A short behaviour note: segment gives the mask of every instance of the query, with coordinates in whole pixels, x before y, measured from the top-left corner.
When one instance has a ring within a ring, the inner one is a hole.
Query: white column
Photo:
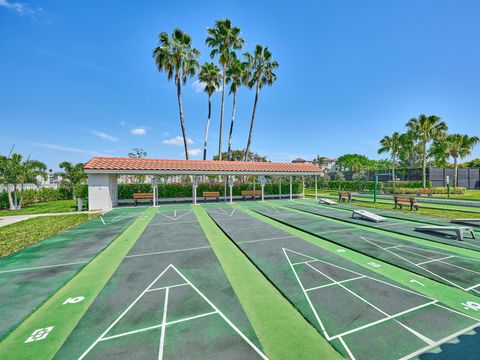
[[[262,182],[261,187],[261,201],[264,202],[264,185]]]
[[[294,199],[293,198],[292,193],[292,184],[293,178],[294,177],[290,176],[290,200]]]
[[[157,198],[156,191],[156,185],[153,185],[152,188],[153,194],[153,198],[152,203],[153,207],[156,207],[156,196]]]
[[[230,203],[233,203],[233,178],[230,185],[229,183],[230,193]]]
[[[255,192],[256,186],[256,176],[253,176],[253,189]]]
[[[193,187],[193,204],[196,205],[197,203],[197,187],[195,184]]]
[[[315,175],[315,199],[318,200],[318,194],[317,179],[317,175]]]
[[[302,199],[306,198],[305,197],[305,176],[302,176]]]
[[[281,183],[281,176],[279,179],[279,199],[281,199],[282,192]]]
[[[224,187],[224,201],[226,204],[227,200],[227,186],[228,176],[225,176]]]

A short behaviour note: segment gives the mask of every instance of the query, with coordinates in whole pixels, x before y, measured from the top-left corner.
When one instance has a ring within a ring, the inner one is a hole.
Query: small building
[[[292,176],[316,176],[322,174],[322,170],[312,164],[269,162],[219,161],[207,160],[172,160],[137,158],[124,158],[94,157],[85,165],[84,170],[88,177],[88,198],[89,210],[108,210],[118,205],[118,178],[122,175],[142,175],[158,177],[173,176],[183,176],[187,175],[196,177],[206,175],[222,176],[226,179],[235,176],[253,175],[258,176],[284,176],[290,178],[290,185],[292,181]],[[156,202],[156,190],[153,186],[154,205]],[[290,198],[293,193],[290,189]]]

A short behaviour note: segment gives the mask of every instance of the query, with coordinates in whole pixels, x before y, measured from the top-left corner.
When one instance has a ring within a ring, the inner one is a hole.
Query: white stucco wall
[[[89,210],[108,210],[118,205],[118,193],[117,174],[88,174],[88,188]]]

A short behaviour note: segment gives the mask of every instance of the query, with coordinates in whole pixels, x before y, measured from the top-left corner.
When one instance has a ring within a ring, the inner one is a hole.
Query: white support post
[[[253,189],[255,192],[256,186],[256,176],[253,176]]]
[[[293,200],[292,191],[293,191],[292,188],[292,182],[293,178],[294,177],[290,176],[290,200]]]
[[[229,178],[230,197],[230,204],[234,203],[233,202],[233,179],[230,180]]]
[[[315,175],[315,200],[318,200],[318,192],[317,179],[317,175]]]
[[[157,205],[157,197],[158,195],[157,196],[158,191],[156,183],[153,188],[153,206],[156,207]]]
[[[197,203],[197,185],[193,185],[193,204],[196,205]]]
[[[279,179],[279,199],[281,200],[282,195],[281,180],[281,176]]]
[[[228,176],[225,176],[224,189],[224,201],[226,204],[227,200],[227,186]]]
[[[264,185],[262,182],[261,187],[261,201],[264,202]]]
[[[305,176],[302,176],[302,199],[305,199]]]

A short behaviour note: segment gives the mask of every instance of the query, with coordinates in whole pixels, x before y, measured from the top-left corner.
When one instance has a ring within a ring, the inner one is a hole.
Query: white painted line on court
[[[470,290],[475,289],[475,288],[480,286],[480,284],[477,284],[473,286],[466,289],[464,290]]]
[[[314,287],[306,289],[307,292],[310,291],[319,289],[339,284],[357,280],[364,278],[366,277],[364,276],[358,276],[360,277],[356,277],[340,281],[337,281],[330,283]]]
[[[454,257],[454,255],[449,255],[451,256],[447,256],[442,258],[433,259],[419,263],[416,263],[417,267],[419,265],[423,265],[429,263],[435,262],[447,259]]]
[[[176,221],[181,218],[192,212],[192,210],[189,210],[187,211],[183,214],[177,217],[175,212],[175,217],[173,217],[166,215],[161,212],[159,212],[157,213],[173,221]]]
[[[150,226],[164,226],[171,225],[184,224],[188,224],[199,223],[196,221],[186,221],[184,222],[169,222],[157,223],[147,225]]]
[[[436,300],[431,302],[423,304],[413,308],[409,309],[406,310],[396,314],[387,316],[387,317],[374,321],[353,329],[344,332],[331,337],[329,340],[337,339],[337,338],[345,336],[373,326],[378,324],[395,318],[404,315],[422,308],[427,306],[434,305],[439,301]]]
[[[429,345],[410,354],[400,359],[401,360],[407,360],[415,357],[427,351],[436,347],[445,342],[447,342],[465,333],[474,329],[480,325],[480,322],[457,332],[437,341],[436,341]]]
[[[179,252],[190,251],[204,249],[210,248],[212,247],[207,245],[207,246],[196,247],[179,249],[168,250],[164,251],[156,252],[145,253],[129,255],[125,256],[125,258],[134,258],[139,257],[156,255],[172,253]]]
[[[107,341],[121,337],[143,332],[162,327],[162,324],[158,324],[153,326],[152,326],[135,330],[123,333],[110,336],[102,338],[100,341],[101,342]]]
[[[351,359],[352,360],[356,360],[356,359],[349,348],[341,337],[340,336],[339,340],[347,352],[349,356]]]
[[[282,237],[264,238],[264,239],[246,240],[237,242],[237,244],[247,243],[258,242],[266,241],[277,240],[292,238],[294,238],[297,236],[282,236]]]
[[[170,265],[165,268],[142,292],[120,315],[92,344],[85,351],[79,358],[78,360],[82,360],[105,336],[128,312],[143,296],[154,283],[169,269],[174,265]]]
[[[83,264],[89,262],[89,260],[85,261],[80,261],[76,262],[66,263],[51,265],[40,266],[34,267],[17,269],[0,271],[0,274],[4,273],[8,273],[26,271],[35,270],[49,268],[67,266],[81,264]]]
[[[440,307],[454,313],[458,314],[476,321],[479,321],[479,319],[475,317],[465,314],[456,310],[445,306],[439,303],[438,303],[434,305]]]
[[[328,340],[329,336],[324,325],[319,316],[304,287],[297,274],[287,253],[287,251],[292,251],[285,248],[282,248],[283,251],[298,283],[299,284],[310,307],[313,312],[316,319],[320,327],[324,334]]]
[[[159,352],[158,359],[161,360],[163,359],[163,353],[165,338],[165,334],[166,328],[165,324],[166,324],[167,313],[168,303],[169,293],[169,289],[167,286],[166,290],[164,304],[163,313],[162,324],[160,340],[159,347]]]
[[[152,288],[147,291],[148,292],[156,291],[160,290],[164,290],[165,289],[179,287],[184,286],[189,284],[187,283],[182,283],[180,284],[179,284],[167,286],[156,288]]]
[[[384,248],[382,249],[387,249],[398,248],[403,246],[405,245],[394,245],[396,246],[392,246]]]
[[[185,318],[180,319],[169,322],[166,323],[165,326],[173,325],[176,324],[204,317],[216,314],[218,314],[218,311],[215,310],[215,311],[205,313],[198,315],[192,316]]]
[[[101,222],[102,220],[103,225],[107,225],[106,224],[102,216],[100,216]]]
[[[251,340],[242,333],[240,329],[237,328],[235,324],[232,323],[221,311],[194,285],[180,272],[179,272],[173,264],[169,265],[172,266],[183,279],[204,299],[211,307],[215,309],[227,324],[231,326],[256,352],[264,359],[268,359],[256,346],[255,344],[250,341]]]

